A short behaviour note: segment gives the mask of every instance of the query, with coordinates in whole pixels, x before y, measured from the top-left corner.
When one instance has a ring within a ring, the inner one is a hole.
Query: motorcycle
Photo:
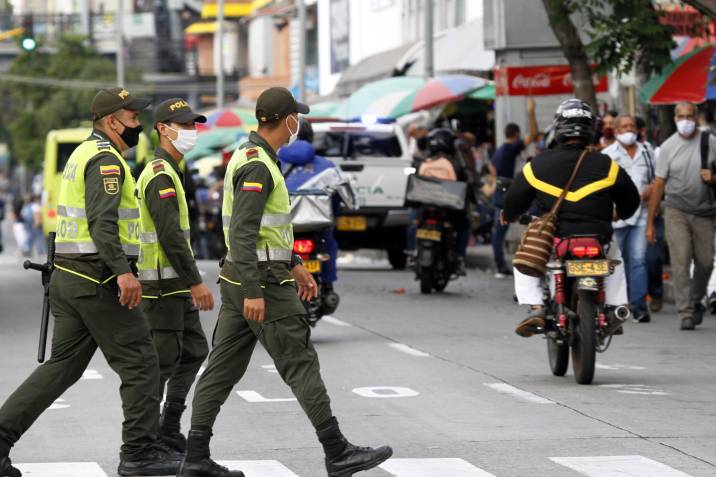
[[[450,281],[458,278],[459,258],[457,251],[457,232],[454,225],[457,214],[463,214],[466,198],[467,184],[463,182],[442,180],[431,177],[413,175],[409,177],[406,199],[406,204],[417,208],[417,219],[416,240],[417,254],[415,262],[416,280],[420,280],[420,289],[422,294],[429,294],[434,290],[438,292],[443,291]]]
[[[318,296],[303,303],[306,310],[309,324],[314,327],[323,316],[334,313],[340,302],[340,297],[333,289],[331,284],[322,282],[322,271],[331,257],[324,237],[326,230],[333,227],[334,220],[333,209],[335,196],[350,209],[355,210],[358,206],[351,183],[337,170],[329,169],[306,182],[299,190],[291,193],[291,220],[294,230],[294,253],[300,255],[308,272],[312,274],[318,286]]]
[[[604,281],[622,262],[618,260],[609,260],[603,243],[595,235],[577,235],[555,239],[554,257],[547,265],[550,279],[544,281],[544,293],[547,315],[546,337],[550,369],[554,376],[565,376],[569,364],[570,350],[575,380],[580,384],[591,384],[595,374],[596,353],[603,353],[609,348],[613,336],[620,332],[624,323],[630,315],[629,309],[622,305],[608,311],[605,301]],[[524,224],[530,223],[531,218],[520,220]]]

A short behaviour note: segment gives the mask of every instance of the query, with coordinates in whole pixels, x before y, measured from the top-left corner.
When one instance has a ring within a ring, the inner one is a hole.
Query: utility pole
[[[124,87],[125,81],[124,48],[123,27],[124,5],[124,0],[118,0],[118,6],[116,22],[117,38],[116,68],[117,74],[117,85],[120,87]]]
[[[224,39],[224,0],[217,0],[217,6],[218,10],[217,15],[217,40],[218,56],[216,76],[216,105],[218,109],[224,108],[224,47],[223,43]]]
[[[298,10],[299,32],[299,40],[298,44],[299,50],[298,60],[299,64],[298,73],[298,79],[299,101],[306,102],[306,85],[305,83],[306,69],[306,9],[305,0],[297,0]]]
[[[90,9],[89,0],[79,0],[80,16],[82,33],[86,36],[85,40],[88,46],[92,44],[91,39],[91,32],[90,28],[91,16]],[[0,2],[4,3],[2,0]]]
[[[433,0],[424,0],[425,13],[424,36],[425,70],[425,75],[427,79],[429,79],[434,76],[434,53],[433,48],[434,44],[433,23]]]

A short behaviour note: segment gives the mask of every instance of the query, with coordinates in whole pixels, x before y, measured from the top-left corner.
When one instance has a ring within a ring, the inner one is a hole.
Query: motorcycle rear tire
[[[598,311],[594,292],[583,290],[578,290],[578,296],[577,313],[578,319],[573,330],[572,330],[574,337],[572,348],[572,357],[575,380],[580,384],[591,384],[594,378],[596,357],[596,322]]]
[[[569,346],[567,342],[557,343],[555,339],[548,338],[547,343],[549,362],[552,375],[561,377],[565,375],[569,364]]]
[[[422,267],[420,271],[420,289],[422,294],[431,294],[434,284],[433,283],[433,276],[432,269],[426,267]]]

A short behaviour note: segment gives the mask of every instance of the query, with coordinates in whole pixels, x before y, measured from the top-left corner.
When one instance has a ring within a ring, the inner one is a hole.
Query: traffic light
[[[25,51],[29,52],[34,51],[37,47],[37,42],[34,37],[33,22],[33,18],[31,14],[24,16],[22,20],[22,27],[24,31],[20,39],[20,47]]]

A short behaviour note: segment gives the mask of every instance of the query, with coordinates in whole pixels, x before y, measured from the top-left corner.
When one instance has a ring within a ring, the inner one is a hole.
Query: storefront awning
[[[197,22],[192,24],[185,29],[185,34],[193,35],[208,34],[212,34],[216,32],[218,28],[218,22]]]
[[[236,18],[248,16],[255,12],[257,10],[264,7],[272,2],[274,0],[224,0],[224,18]],[[205,0],[202,9],[201,14],[202,18],[216,18],[218,13],[218,8],[216,0]]]
[[[339,97],[348,96],[365,84],[375,81],[393,76],[399,62],[411,48],[415,47],[415,43],[411,43],[406,45],[370,56],[351,66],[344,71],[337,85],[333,94]]]

